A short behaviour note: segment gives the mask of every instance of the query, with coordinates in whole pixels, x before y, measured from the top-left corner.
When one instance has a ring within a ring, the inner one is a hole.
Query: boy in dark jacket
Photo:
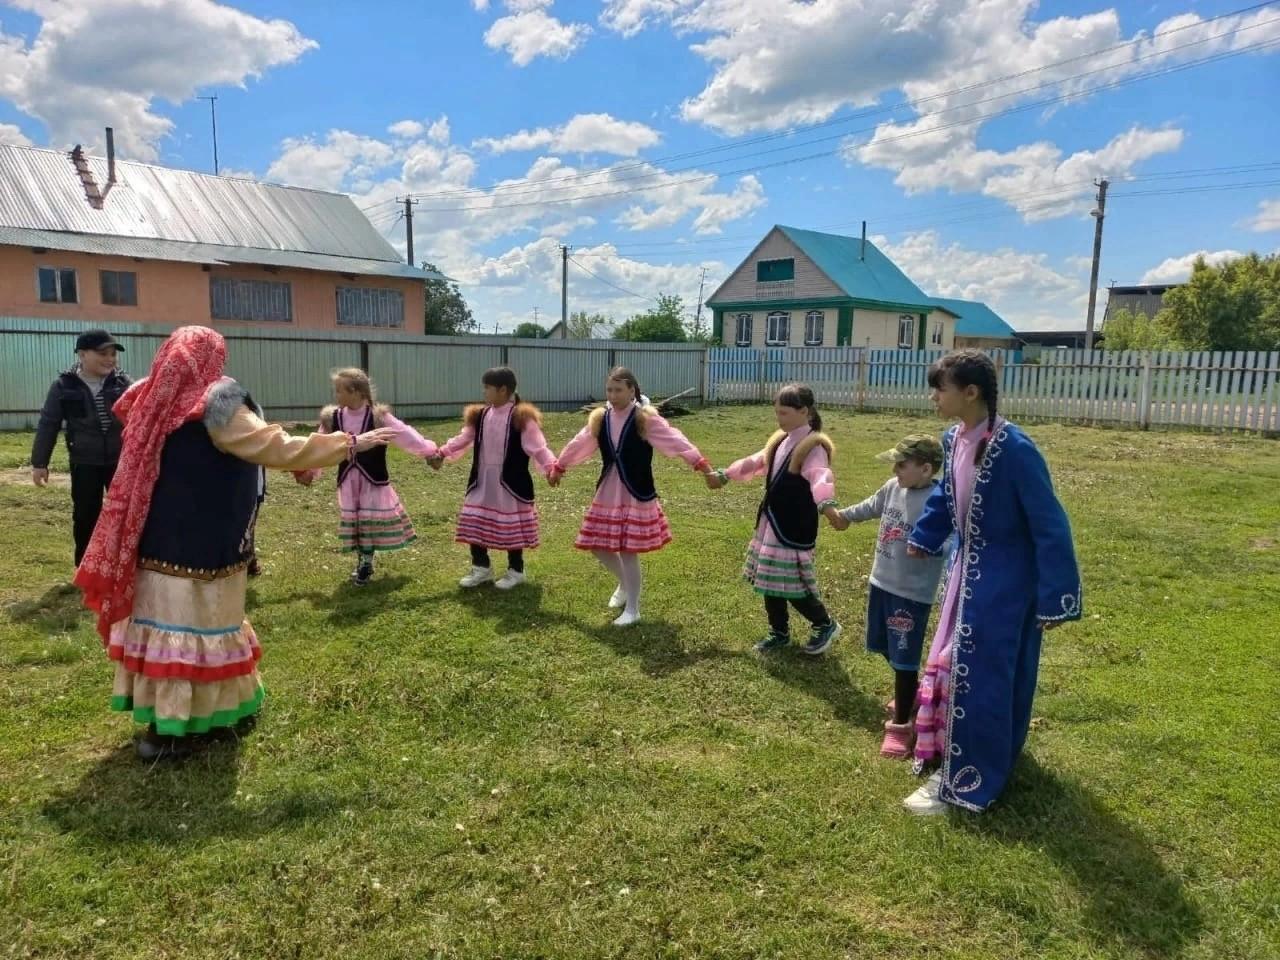
[[[48,465],[60,431],[65,423],[65,438],[69,453],[76,566],[80,563],[100,513],[104,494],[115,471],[121,447],[122,426],[111,414],[111,409],[130,384],[129,378],[116,369],[117,353],[125,349],[104,330],[89,330],[78,337],[76,345],[78,362],[72,369],[61,374],[52,384],[41,412],[31,455],[32,479],[37,486],[44,486],[49,480]]]

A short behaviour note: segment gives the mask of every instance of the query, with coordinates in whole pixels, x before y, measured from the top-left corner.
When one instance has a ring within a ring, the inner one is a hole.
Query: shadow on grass
[[[1164,866],[1147,837],[1106,809],[1086,788],[1042,767],[1032,756],[1022,755],[1002,802],[984,816],[959,818],[960,827],[997,842],[1033,846],[1055,861],[1072,879],[1086,899],[1086,928],[1099,943],[1110,944],[1128,955],[1171,956],[1198,937],[1204,921],[1195,905],[1189,900],[1178,877]]]
[[[499,636],[516,636],[552,626],[567,627],[607,647],[619,656],[637,660],[642,670],[651,677],[666,676],[705,661],[745,657],[744,653],[713,646],[689,646],[682,640],[680,626],[661,619],[643,619],[637,624],[624,628],[614,627],[610,621],[621,612],[601,609],[601,622],[594,624],[575,616],[543,608],[543,586],[538,583],[526,583],[510,591],[497,591],[489,586],[457,591],[453,598],[478,618],[492,621]]]
[[[90,616],[90,611],[83,605],[81,590],[69,582],[52,586],[38,599],[17,601],[5,607],[6,613],[15,622],[31,623],[46,632],[70,632],[83,620]]]
[[[856,687],[845,666],[834,656],[811,657],[801,652],[797,646],[785,650],[757,656],[764,670],[775,679],[811,697],[824,701],[830,705],[837,719],[845,723],[862,727],[875,733],[881,733],[886,718],[882,700]]]
[[[60,830],[89,845],[125,845],[188,846],[219,837],[254,838],[298,823],[339,815],[347,801],[322,790],[283,791],[268,798],[237,799],[239,749],[233,742],[208,747],[179,763],[145,764],[136,758],[132,742],[101,758],[85,773],[74,788],[47,801],[41,813]]]
[[[347,627],[357,625],[380,613],[386,612],[394,594],[411,582],[407,575],[386,576],[375,573],[374,578],[365,586],[357,587],[347,579],[341,580],[330,593],[311,591],[295,593],[279,602],[308,601],[315,609],[329,611],[325,621],[336,627]],[[251,587],[246,594],[246,611],[251,612],[260,602],[256,592]]]

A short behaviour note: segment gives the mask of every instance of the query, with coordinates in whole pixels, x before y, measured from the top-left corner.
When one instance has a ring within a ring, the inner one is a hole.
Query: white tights
[[[642,583],[642,577],[639,554],[634,553],[617,553],[597,550],[593,552],[596,558],[617,580],[626,597],[625,613],[634,617],[638,615]]]

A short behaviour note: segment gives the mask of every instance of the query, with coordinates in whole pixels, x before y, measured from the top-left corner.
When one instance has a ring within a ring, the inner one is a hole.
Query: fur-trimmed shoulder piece
[[[771,464],[776,450],[786,436],[786,433],[778,428],[770,437],[765,446],[766,460]]]
[[[321,428],[324,432],[332,433],[335,428],[335,416],[337,409],[336,405],[331,404],[322,408],[319,415],[319,421]]]
[[[203,421],[206,427],[224,427],[228,425],[238,409],[245,404],[249,396],[248,391],[237,382],[227,377],[210,386],[206,394]]]
[[[379,403],[374,405],[373,410],[373,424],[376,429],[385,426],[387,416],[391,414],[391,409],[388,405]]]
[[[638,433],[643,438],[647,438],[647,426],[650,415],[656,412],[653,407],[639,406],[635,408],[636,416],[635,420]],[[599,438],[608,405],[596,408],[591,411],[588,418],[588,424],[592,432]]]
[[[833,458],[834,452],[834,446],[829,436],[820,431],[814,431],[801,440],[794,448],[788,467],[789,471],[794,474],[799,474],[807,457],[816,447],[821,446],[826,450],[829,460]]]
[[[531,422],[540,427],[542,423],[541,412],[534,404],[526,402],[520,402],[514,408],[512,416],[517,429],[521,431]]]
[[[485,404],[472,404],[464,407],[463,418],[464,425],[469,426],[474,430],[479,423],[480,418],[487,407]]]

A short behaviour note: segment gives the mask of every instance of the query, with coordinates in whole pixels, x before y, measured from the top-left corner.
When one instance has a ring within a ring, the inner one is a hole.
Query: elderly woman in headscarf
[[[119,464],[103,509],[74,581],[83,591],[85,605],[97,613],[97,629],[116,668],[111,707],[149,726],[136,745],[143,760],[181,758],[202,736],[243,732],[253,723],[265,696],[256,666],[262,651],[243,609],[260,467],[294,471],[335,465],[387,440],[387,430],[292,437],[259,417],[245,388],[223,374],[227,351],[223,337],[212,329],[192,325],[175,330],[157,353],[148,376],[131,386],[116,403],[113,412],[125,425]]]

